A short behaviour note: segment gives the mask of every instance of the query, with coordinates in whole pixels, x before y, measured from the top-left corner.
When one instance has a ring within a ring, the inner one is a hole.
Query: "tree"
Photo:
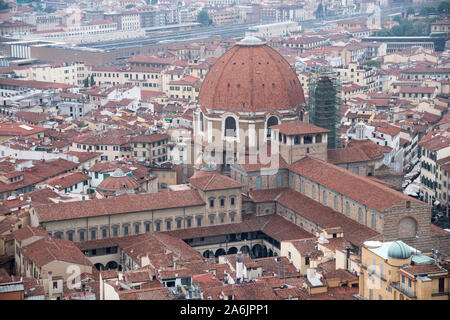
[[[368,60],[363,63],[363,64],[368,66],[375,67],[380,67],[381,65],[378,61],[374,60]]]
[[[318,19],[322,18],[324,14],[324,10],[323,7],[322,2],[320,2],[317,9],[315,13],[316,18]]]
[[[425,7],[423,7],[420,12],[419,15],[421,16],[425,16],[437,13],[436,10],[436,8],[429,6]]]
[[[89,87],[89,76],[85,78],[87,79],[84,80],[84,87]]]
[[[4,0],[0,0],[0,10],[2,10],[10,8],[8,2],[7,4]]]
[[[428,19],[422,20],[416,20],[412,21],[405,19],[395,19],[400,24],[394,26],[390,29],[383,29],[375,33],[376,36],[424,36],[429,35],[430,29],[430,22]]]
[[[95,84],[94,77],[95,76],[91,75],[90,82],[90,86],[94,86]]]
[[[441,2],[437,8],[437,11],[441,14],[442,14],[446,15],[450,13],[450,1],[444,1],[446,2]]]
[[[413,7],[409,7],[407,10],[407,16],[410,15],[414,15],[415,13],[415,11]]]
[[[203,11],[200,11],[197,17],[198,22],[202,24],[203,25],[210,25],[212,21],[211,20],[209,16],[207,11],[205,10],[201,10]]]
[[[46,7],[43,11],[47,13],[51,13],[56,12],[56,8],[55,10],[52,6],[46,6]]]
[[[398,15],[394,17],[393,20],[399,23],[400,24],[402,20],[401,16],[399,15]]]

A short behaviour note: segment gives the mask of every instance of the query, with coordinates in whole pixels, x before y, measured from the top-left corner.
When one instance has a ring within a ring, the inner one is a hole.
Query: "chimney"
[[[240,250],[237,254],[236,269],[236,283],[241,283],[243,280],[243,258],[242,253]]]
[[[53,281],[52,272],[48,272],[48,292],[49,298],[52,298],[53,294]]]
[[[346,268],[348,271],[349,267],[350,251],[350,247],[348,245],[346,248]]]

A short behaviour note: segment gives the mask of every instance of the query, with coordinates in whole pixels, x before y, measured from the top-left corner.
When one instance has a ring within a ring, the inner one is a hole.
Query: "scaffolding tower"
[[[333,70],[329,69],[317,69],[312,73],[311,73],[308,81],[309,93],[308,103],[309,115],[309,122],[315,125],[329,130],[327,148],[330,149],[340,148],[340,131],[341,109],[341,85],[337,76]]]

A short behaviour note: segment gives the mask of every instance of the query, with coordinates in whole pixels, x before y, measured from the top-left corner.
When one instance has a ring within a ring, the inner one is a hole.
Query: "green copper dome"
[[[411,251],[409,247],[404,243],[401,241],[395,241],[389,246],[388,251],[388,255],[390,258],[399,259],[407,259],[411,257]]]

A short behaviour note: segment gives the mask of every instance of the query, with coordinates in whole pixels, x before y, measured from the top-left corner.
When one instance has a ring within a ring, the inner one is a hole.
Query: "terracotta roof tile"
[[[85,201],[78,201],[67,203],[44,204],[35,206],[35,209],[39,217],[39,222],[55,221],[105,215],[111,215],[129,212],[136,212],[171,208],[189,206],[201,206],[205,204],[197,192],[192,190],[152,194],[141,194],[137,195],[131,194],[126,194],[119,197],[104,199],[97,199]]]
[[[342,227],[345,239],[357,245],[377,235],[377,232],[363,225],[328,207],[323,205],[316,201],[310,198],[305,196],[298,192],[291,189],[289,189],[278,198],[277,202],[282,205],[292,210],[301,216],[323,228]]]
[[[32,243],[24,247],[20,248],[22,254],[33,262],[39,267],[45,266],[47,264],[54,261],[61,261],[73,263],[90,266],[94,266],[92,264],[78,248],[73,242],[66,240],[53,238],[45,238]]]
[[[289,169],[311,180],[321,184],[327,187],[351,198],[359,202],[379,211],[383,211],[395,205],[408,201],[414,201],[421,204],[426,205],[426,204],[416,199],[377,183],[365,177],[360,176],[347,170],[314,158],[306,157],[289,166]]]
[[[190,184],[199,189],[203,191],[221,190],[226,189],[239,188],[243,185],[230,178],[215,171],[197,171],[189,180]]]
[[[305,102],[302,87],[293,69],[285,59],[275,50],[266,45],[256,46],[246,46],[236,45],[230,49],[217,60],[208,72],[203,82],[198,99],[200,105],[219,110],[236,111],[264,111],[286,109],[291,109]]]
[[[292,122],[287,122],[273,126],[271,126],[272,131],[273,130],[279,130],[281,134],[282,133],[286,135],[300,135],[305,134],[324,133],[329,132],[329,130],[316,126],[312,124],[301,121],[290,121]]]

